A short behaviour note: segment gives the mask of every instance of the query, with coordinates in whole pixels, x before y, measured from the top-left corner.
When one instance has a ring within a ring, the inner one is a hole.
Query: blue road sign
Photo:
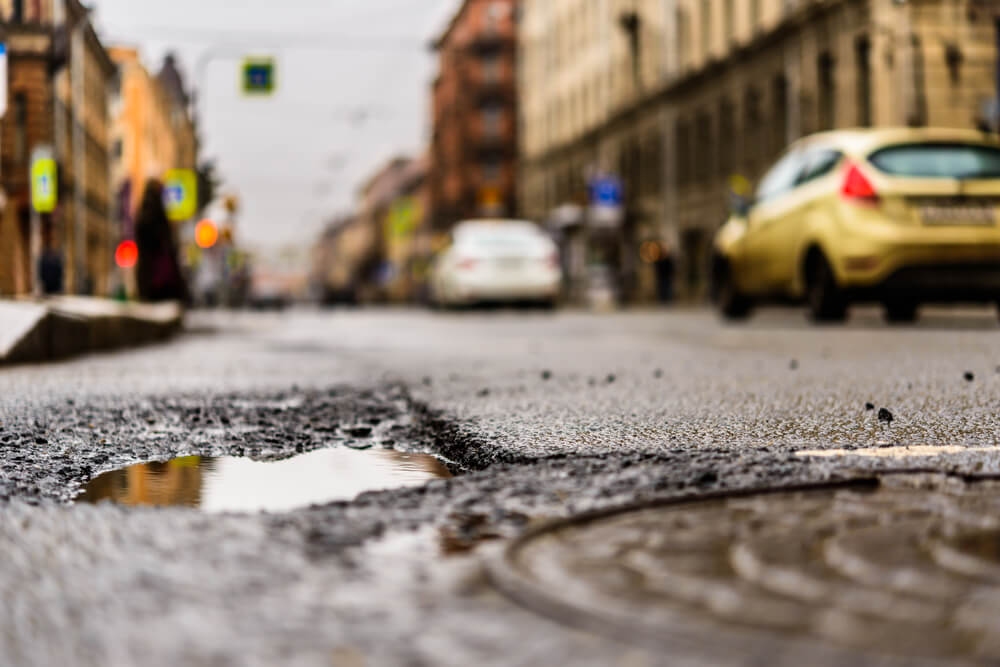
[[[617,207],[622,205],[623,201],[623,190],[621,182],[618,178],[609,176],[602,176],[593,180],[590,185],[590,203],[595,206],[612,207]]]
[[[243,64],[243,78],[242,85],[244,93],[250,95],[271,95],[275,89],[275,64],[272,58],[254,58],[245,60]]]

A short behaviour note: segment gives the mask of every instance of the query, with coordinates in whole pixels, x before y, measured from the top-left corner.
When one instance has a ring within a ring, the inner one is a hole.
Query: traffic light
[[[195,242],[198,247],[204,250],[214,247],[218,241],[219,237],[219,229],[212,220],[206,219],[201,221],[196,225],[195,232]]]
[[[130,269],[136,266],[139,254],[137,244],[131,240],[121,241],[116,250],[115,255],[116,265],[123,269]]]

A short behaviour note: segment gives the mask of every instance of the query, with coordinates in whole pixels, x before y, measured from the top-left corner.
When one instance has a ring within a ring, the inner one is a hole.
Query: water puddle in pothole
[[[89,482],[76,498],[77,502],[95,503],[107,500],[126,506],[174,506],[198,508],[207,512],[281,512],[339,500],[351,500],[363,492],[420,486],[434,479],[448,478],[453,476],[441,461],[430,455],[403,453],[391,450],[360,451],[347,448],[333,448],[321,450],[274,462],[264,462],[238,457],[184,457],[169,461],[139,464],[100,475]]]

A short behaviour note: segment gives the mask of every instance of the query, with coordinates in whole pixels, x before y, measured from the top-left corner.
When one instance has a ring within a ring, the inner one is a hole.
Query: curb
[[[58,360],[95,352],[117,350],[167,340],[182,328],[184,312],[180,303],[148,304],[122,303],[106,300],[81,297],[60,297],[43,301],[0,301],[0,366]]]

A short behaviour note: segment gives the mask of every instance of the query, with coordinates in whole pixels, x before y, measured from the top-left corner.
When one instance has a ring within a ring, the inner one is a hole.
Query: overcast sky
[[[189,79],[202,78],[207,92],[200,100],[204,157],[216,157],[227,188],[239,193],[244,206],[239,225],[241,238],[257,248],[308,244],[331,215],[351,208],[359,183],[384,160],[398,153],[413,153],[422,149],[428,138],[429,86],[436,67],[427,46],[461,0],[170,0],[94,0],[97,25],[106,44],[126,43],[140,47],[147,65],[157,70],[167,50],[177,51]],[[243,55],[275,55],[278,63],[278,92],[271,99],[246,99],[239,93],[238,66]],[[199,61],[207,63],[199,77]]]

